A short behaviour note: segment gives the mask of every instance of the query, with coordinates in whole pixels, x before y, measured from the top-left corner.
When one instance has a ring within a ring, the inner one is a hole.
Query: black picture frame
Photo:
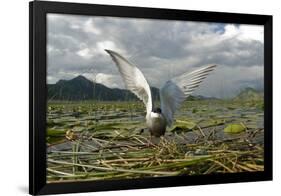
[[[70,3],[54,2],[34,1],[29,3],[29,45],[30,73],[29,112],[29,122],[30,126],[29,139],[29,193],[34,195],[41,194],[71,193],[97,191],[116,190],[179,186],[242,182],[259,181],[272,180],[272,16],[266,15],[241,14],[216,12],[196,11],[135,7]],[[47,95],[46,78],[46,13],[76,14],[80,15],[113,16],[139,18],[198,21],[264,25],[264,121],[265,130],[264,139],[264,172],[254,172],[232,173],[206,175],[202,176],[183,176],[159,178],[112,180],[103,181],[48,184],[46,182],[46,143],[45,139],[46,119],[46,99]]]

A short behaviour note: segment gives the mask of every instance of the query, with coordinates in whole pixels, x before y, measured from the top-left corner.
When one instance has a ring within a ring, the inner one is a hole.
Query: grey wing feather
[[[209,73],[213,71],[216,66],[217,65],[209,65],[204,67],[203,67],[191,72],[187,73],[185,73],[166,82],[162,88],[160,89],[160,93],[161,109],[166,119],[168,126],[171,126],[173,122],[173,117],[175,112],[179,107],[184,100],[190,95],[191,95],[194,90],[199,87],[199,86]]]

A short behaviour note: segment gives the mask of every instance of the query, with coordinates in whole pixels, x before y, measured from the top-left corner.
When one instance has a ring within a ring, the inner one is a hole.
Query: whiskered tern
[[[216,65],[208,65],[195,70],[191,72],[186,72],[179,76],[167,81],[160,89],[160,100],[161,108],[154,107],[152,98],[151,93],[150,87],[142,72],[137,67],[122,56],[116,52],[111,50],[105,50],[111,57],[117,66],[125,84],[126,88],[136,95],[139,99],[143,101],[146,107],[146,123],[151,136],[159,137],[165,134],[166,128],[167,126],[171,126],[173,122],[173,118],[175,111],[179,108],[181,104],[200,84],[207,76],[211,72],[215,69]]]

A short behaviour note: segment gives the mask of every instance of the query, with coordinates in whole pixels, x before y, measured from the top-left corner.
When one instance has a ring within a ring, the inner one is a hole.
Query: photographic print
[[[47,71],[47,98],[46,130],[47,160],[46,177],[47,183],[133,179],[175,176],[187,176],[264,171],[264,26],[260,25],[154,19],[79,15],[48,13],[46,17]]]

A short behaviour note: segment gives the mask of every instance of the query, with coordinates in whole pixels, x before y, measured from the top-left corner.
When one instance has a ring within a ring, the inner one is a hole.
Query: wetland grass
[[[239,102],[213,100],[215,101],[194,101],[185,103],[182,110],[176,117],[177,120],[172,128],[168,130],[165,136],[156,143],[151,143],[149,133],[145,130],[143,104],[139,102],[128,103],[124,102],[102,102],[98,103],[86,102],[54,102],[48,103],[47,121],[48,125],[46,141],[48,145],[47,160],[47,182],[52,183],[114,179],[176,176],[174,175],[197,175],[217,173],[229,173],[263,171],[263,111],[253,103],[243,105]],[[223,130],[233,124],[243,126],[243,130],[238,133],[230,133]]]

